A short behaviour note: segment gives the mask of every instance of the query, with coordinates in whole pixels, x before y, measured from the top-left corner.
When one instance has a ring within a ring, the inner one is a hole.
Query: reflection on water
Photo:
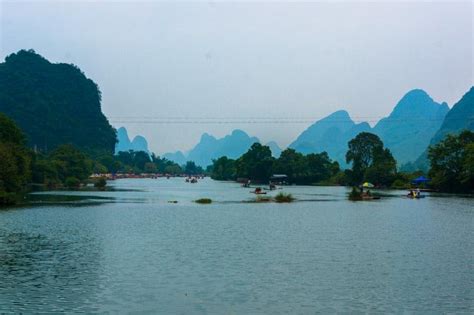
[[[473,233],[474,222],[473,198],[428,198],[417,200],[403,198],[404,191],[392,192],[381,200],[369,202],[350,202],[346,200],[348,190],[344,188],[316,187],[285,187],[283,191],[292,193],[300,201],[290,204],[250,203],[256,196],[234,183],[217,183],[207,179],[197,184],[186,184],[180,179],[122,180],[111,183],[120,191],[98,192],[70,192],[42,193],[35,197],[38,205],[0,211],[0,312],[73,312],[248,313],[381,312],[474,312]],[[199,206],[192,201],[203,197],[212,198],[216,203]],[[59,194],[63,198],[59,204],[51,204]]]

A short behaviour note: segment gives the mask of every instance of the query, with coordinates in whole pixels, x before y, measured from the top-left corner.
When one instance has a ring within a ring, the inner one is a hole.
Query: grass
[[[202,198],[195,200],[196,203],[201,204],[210,204],[212,203],[212,199],[208,198]]]
[[[281,192],[274,197],[275,201],[275,202],[280,203],[286,203],[293,202],[295,199],[292,195],[288,193],[288,194]]]

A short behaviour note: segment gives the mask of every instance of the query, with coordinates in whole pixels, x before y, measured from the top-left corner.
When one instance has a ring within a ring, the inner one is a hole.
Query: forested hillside
[[[115,131],[101,111],[101,94],[97,84],[90,79],[76,66],[62,63],[53,64],[32,50],[22,50],[5,58],[5,62],[0,64],[0,111],[15,121],[26,135],[28,145],[44,152],[48,152],[62,144],[68,143],[90,152],[97,151],[114,152],[116,137]]]

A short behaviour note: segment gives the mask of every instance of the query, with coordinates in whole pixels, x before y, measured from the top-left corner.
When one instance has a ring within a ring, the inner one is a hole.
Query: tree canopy
[[[243,178],[248,178],[252,180],[261,181],[266,181],[271,175],[274,159],[272,156],[270,148],[261,144],[257,142],[251,146],[249,150],[240,157],[236,162],[236,176]]]
[[[290,148],[283,151],[277,160],[270,156],[269,148],[256,142],[250,149],[237,160],[230,159],[224,156],[213,161],[213,165],[210,168],[212,178],[218,180],[229,180],[239,178],[247,178],[251,180],[263,182],[268,181],[272,174],[284,174],[288,176],[288,182],[298,184],[313,184],[328,180],[340,171],[338,163],[331,160],[326,152],[304,155]]]
[[[0,203],[6,203],[6,198],[3,197],[5,193],[16,193],[24,190],[26,185],[29,181],[31,174],[30,168],[31,158],[30,153],[24,145],[24,136],[22,132],[11,119],[0,113]]]
[[[430,147],[428,151],[428,155],[431,165],[429,173],[432,179],[432,185],[442,191],[451,192],[470,192],[474,191],[474,132],[466,130],[458,135],[448,134],[442,141],[435,145]]]
[[[396,166],[396,162],[389,149],[385,148],[384,147],[383,143],[377,135],[366,132],[360,133],[347,144],[349,148],[346,154],[346,159],[347,163],[352,163],[352,168],[349,172],[349,176],[351,180],[352,184],[359,184],[364,181],[368,181],[374,184],[389,186],[392,183],[397,172]]]

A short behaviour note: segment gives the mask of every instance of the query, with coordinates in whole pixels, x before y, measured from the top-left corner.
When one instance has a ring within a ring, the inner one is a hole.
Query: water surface
[[[420,200],[403,199],[401,191],[393,191],[380,200],[368,202],[350,202],[346,200],[348,189],[338,187],[285,187],[284,191],[293,193],[298,201],[292,204],[248,203],[256,197],[234,183],[221,183],[207,179],[195,184],[184,183],[183,179],[132,179],[110,182],[119,191],[99,192],[58,192],[54,194],[83,196],[87,198],[70,198],[56,205],[46,203],[0,211],[0,312],[71,312],[208,313],[254,314],[336,312],[441,312],[474,313],[474,200],[470,198],[429,196]],[[192,201],[202,197],[212,198],[215,202],[210,205],[197,205]]]

